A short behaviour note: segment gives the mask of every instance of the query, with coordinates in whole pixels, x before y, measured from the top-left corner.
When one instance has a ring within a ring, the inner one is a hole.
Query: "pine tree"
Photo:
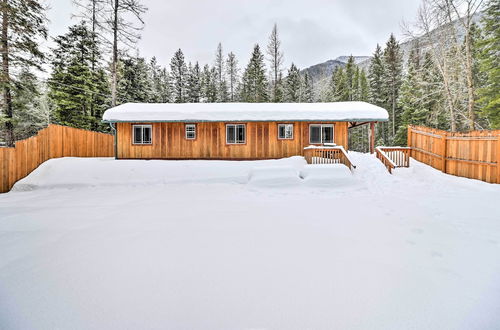
[[[285,80],[285,101],[293,103],[301,102],[301,91],[302,83],[299,69],[298,69],[293,62],[288,70],[288,74]]]
[[[0,0],[0,10],[2,25],[0,36],[0,52],[2,63],[0,74],[0,88],[2,89],[3,99],[2,105],[4,116],[0,120],[4,122],[5,128],[5,138],[7,146],[13,146],[15,140],[13,119],[14,115],[14,111],[12,95],[12,85],[14,81],[12,74],[15,70],[26,66],[39,68],[44,57],[39,48],[37,41],[40,38],[46,39],[47,33],[45,13],[45,9],[39,1],[31,0],[18,1],[4,0]]]
[[[118,97],[118,101],[125,102],[135,102],[144,103],[155,102],[154,87],[154,82],[151,75],[150,69],[144,58],[140,57],[130,57],[121,60],[120,76],[119,76],[117,93]]]
[[[212,103],[217,102],[217,97],[216,76],[216,72],[215,68],[210,68],[210,65],[205,65],[201,77],[201,84],[202,102]]]
[[[99,48],[86,25],[82,23],[70,27],[69,32],[54,39],[56,46],[54,50],[51,63],[52,71],[49,81],[49,97],[54,107],[54,118],[60,123],[76,127],[91,129],[99,128],[100,118],[103,108],[107,106],[107,78],[103,68],[97,68],[92,72],[93,55],[100,59]]]
[[[182,103],[186,101],[187,72],[187,68],[182,50],[178,49],[175,53],[171,60],[170,66],[170,70],[172,91],[173,102],[178,103]]]
[[[384,71],[385,71],[383,62],[382,57],[383,56],[381,47],[377,43],[376,49],[373,55],[369,68],[368,78],[369,80],[369,96],[370,102],[378,106],[382,107],[386,107],[387,99],[384,90]]]
[[[187,102],[194,103],[199,103],[201,98],[201,76],[200,67],[197,61],[193,67],[190,62],[188,68],[187,97]]]
[[[37,131],[47,126],[50,122],[51,113],[46,100],[41,89],[41,83],[34,73],[30,72],[27,68],[23,68],[19,74],[13,88],[13,108],[16,109],[13,117],[15,125],[15,136],[19,139],[23,139],[35,135]]]
[[[310,103],[314,102],[314,97],[313,86],[312,81],[307,71],[306,71],[303,76],[302,83],[302,89],[301,87],[302,93],[301,102]]]
[[[369,83],[364,69],[361,69],[359,75],[359,101],[369,102]]]
[[[277,24],[275,22],[273,29],[269,38],[269,42],[267,46],[267,53],[269,57],[269,61],[271,70],[271,101],[276,103],[281,101],[280,98],[280,91],[279,80],[282,73],[282,66],[284,61],[284,57],[283,53],[280,48],[281,46],[281,41],[278,34]]]
[[[353,101],[355,97],[354,96],[355,91],[354,82],[354,78],[356,66],[355,63],[353,55],[349,56],[348,61],[345,68],[344,74],[345,84],[346,94],[345,101]]]
[[[219,43],[217,48],[216,55],[215,63],[216,75],[217,97],[217,102],[227,102],[228,98],[227,84],[225,74],[225,68],[224,57],[221,43]]]
[[[361,94],[360,87],[360,70],[358,66],[356,64],[354,71],[353,79],[352,81],[352,85],[351,100],[354,101],[359,101],[360,99],[360,92]]]
[[[485,82],[483,87],[479,89],[479,102],[482,107],[482,115],[487,118],[492,128],[496,129],[500,129],[500,47],[500,2],[497,0],[489,0],[486,5],[483,18],[483,28],[484,38],[479,43],[480,52],[479,56],[480,70],[485,77]]]
[[[239,78],[239,73],[238,62],[234,53],[230,52],[228,55],[226,62],[226,67],[228,79],[228,97],[230,102],[235,102],[237,99],[237,89]]]
[[[392,141],[396,133],[396,129],[399,125],[400,115],[400,110],[398,107],[398,99],[402,81],[402,55],[399,44],[392,33],[388,41],[387,41],[383,56],[384,66],[384,84],[387,97],[388,105],[390,109],[389,123],[391,128],[390,140]]]
[[[260,50],[259,44],[256,44],[253,51],[249,62],[243,76],[242,82],[241,99],[245,102],[266,102],[269,100],[267,90],[268,83],[266,77],[266,72],[264,62],[264,57]]]

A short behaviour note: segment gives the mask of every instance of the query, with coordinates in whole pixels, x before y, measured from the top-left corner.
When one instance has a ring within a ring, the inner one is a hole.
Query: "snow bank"
[[[274,166],[270,167],[257,167],[252,169],[249,174],[249,178],[248,183],[254,186],[277,187],[285,187],[292,186],[300,184],[302,180],[299,176],[299,172],[294,167],[288,166]]]
[[[112,158],[75,158],[69,157],[49,160],[40,165],[38,169],[14,185],[13,191],[26,191],[38,189],[69,188],[109,186],[154,185],[200,183],[247,183],[250,170],[255,167],[286,166],[299,170],[306,164],[303,157],[295,156],[288,158],[275,160],[253,161],[210,161],[202,160],[176,161],[154,160],[116,160]]]
[[[341,164],[319,164],[315,165],[306,165],[300,172],[300,176],[308,186],[340,187],[351,184],[355,183],[355,181],[350,170],[345,165]]]
[[[334,121],[388,121],[388,113],[385,109],[365,102],[336,102],[332,103],[179,103],[164,103],[160,104],[144,103],[126,103],[105,111],[102,119],[107,122],[128,122],[183,121],[192,122],[215,121],[311,121],[319,120]]]
[[[115,161],[111,159],[55,159],[43,165],[23,181],[41,188],[60,186],[72,189],[46,189],[0,194],[0,330],[32,329],[181,329],[285,329],[290,330],[371,329],[451,329],[456,330],[497,329],[500,322],[500,214],[498,205],[500,186],[444,174],[412,159],[410,169],[400,168],[391,176],[380,161],[371,155],[349,152],[357,167],[352,176],[356,181],[355,190],[346,185],[337,189],[305,188],[308,178],[335,174],[319,166],[304,166],[304,159],[294,158],[272,161],[238,162],[196,161]],[[299,188],[284,187],[248,189],[246,183],[250,169],[263,166],[262,175],[272,167],[286,167],[288,172],[301,171],[305,178]],[[126,185],[99,185],[106,179],[107,184],[130,182]],[[156,184],[158,180],[169,184]]]

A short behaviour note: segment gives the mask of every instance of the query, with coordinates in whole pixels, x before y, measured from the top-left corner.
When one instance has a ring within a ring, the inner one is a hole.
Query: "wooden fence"
[[[500,130],[471,131],[464,133],[455,133],[439,130],[418,126],[408,126],[408,146],[411,147],[411,157],[419,161],[427,164],[445,173],[463,177],[477,179],[491,183],[500,183]]]
[[[17,141],[14,148],[6,148],[0,147],[0,193],[9,191],[16,182],[25,177],[35,169],[42,163],[51,158],[68,157],[114,157],[113,135],[95,132],[58,125],[51,125],[37,133],[37,135],[21,141]]]
[[[310,146],[304,148],[304,156],[308,164],[344,164],[352,171],[356,166],[352,163],[345,150],[342,146],[322,147]]]

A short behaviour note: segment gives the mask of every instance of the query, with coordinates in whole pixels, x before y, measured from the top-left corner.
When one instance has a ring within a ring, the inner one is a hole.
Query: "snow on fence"
[[[493,130],[473,131],[461,133],[444,131],[420,126],[408,126],[408,146],[411,147],[411,157],[419,161],[429,165],[445,173],[468,178],[477,179],[491,183],[500,183],[500,130]]]
[[[409,163],[410,153],[411,148],[407,147],[384,147],[380,146],[375,149],[376,153],[376,157],[383,163],[391,174],[393,169],[399,167],[409,167]]]
[[[355,167],[349,158],[345,150],[342,146],[309,146],[304,148],[304,156],[308,164],[343,164],[347,166],[350,170],[354,169]]]
[[[51,158],[68,157],[114,157],[114,144],[112,135],[103,133],[88,131],[81,129],[57,125],[49,125],[48,127],[39,131],[37,135],[23,140],[17,141],[14,148],[8,148],[0,147],[0,193],[9,191],[16,182],[25,177],[35,169],[42,163]]]

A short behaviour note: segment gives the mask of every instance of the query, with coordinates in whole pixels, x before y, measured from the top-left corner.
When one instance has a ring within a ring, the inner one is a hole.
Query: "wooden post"
[[[412,147],[412,126],[410,125],[408,125],[407,132],[407,147],[411,148]],[[411,157],[411,149],[409,151],[408,158]]]
[[[499,183],[500,185],[500,134],[498,134],[497,137],[497,183]]]
[[[375,122],[370,122],[370,127],[369,136],[370,142],[369,140],[370,149],[370,153],[372,154],[374,153],[375,143]]]
[[[447,156],[447,135],[446,133],[442,135],[443,142],[442,143],[442,171],[443,173],[447,173],[447,166],[446,162]]]

